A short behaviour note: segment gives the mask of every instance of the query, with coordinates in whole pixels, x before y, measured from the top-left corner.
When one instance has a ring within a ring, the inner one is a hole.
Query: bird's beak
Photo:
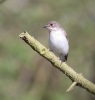
[[[46,25],[42,28],[47,28],[47,25]]]

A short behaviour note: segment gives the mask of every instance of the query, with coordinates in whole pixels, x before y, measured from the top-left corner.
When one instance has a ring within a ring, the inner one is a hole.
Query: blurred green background
[[[45,28],[44,30],[43,27],[48,21],[54,20],[60,23],[67,33],[69,38],[70,48],[67,64],[70,66],[76,71],[83,74],[83,76],[92,82],[95,83],[95,32],[95,0],[57,0],[59,1],[53,0],[0,0],[0,100],[77,100],[95,100],[95,97],[82,88],[76,87],[70,92],[66,94],[66,91],[71,84],[72,83],[70,79],[68,78],[58,70],[53,67],[50,63],[34,51],[19,38],[19,34],[25,30],[28,32],[44,45],[48,48],[48,32]]]

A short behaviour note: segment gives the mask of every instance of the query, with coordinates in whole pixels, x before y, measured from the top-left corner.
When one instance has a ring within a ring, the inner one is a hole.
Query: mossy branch
[[[19,37],[27,43],[31,48],[37,52],[46,59],[50,62],[51,62],[54,67],[58,69],[71,79],[72,83],[73,81],[73,85],[71,85],[69,89],[68,88],[67,92],[70,91],[71,91],[71,89],[75,86],[79,86],[85,89],[89,92],[95,95],[95,84],[94,84],[86,79],[80,74],[79,74],[76,72],[64,62],[64,63],[61,64],[61,61],[57,58],[59,57],[57,57],[45,47],[35,39],[33,38],[35,37],[31,37],[27,32],[24,32],[20,34]]]

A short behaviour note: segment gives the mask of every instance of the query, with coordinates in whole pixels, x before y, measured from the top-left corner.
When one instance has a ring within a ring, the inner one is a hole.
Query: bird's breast
[[[60,31],[55,31],[57,32],[54,31],[52,32],[50,32],[49,36],[49,40],[50,50],[51,48],[54,52],[59,53],[68,53],[69,46],[68,45],[68,41],[65,36],[62,30],[62,32]]]

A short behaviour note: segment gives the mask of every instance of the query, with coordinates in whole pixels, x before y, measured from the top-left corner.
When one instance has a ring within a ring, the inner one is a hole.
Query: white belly
[[[64,54],[62,55],[68,54],[69,46],[68,45],[68,41],[65,36],[64,34],[59,31],[56,32],[54,31],[50,33],[49,38],[49,42],[50,48],[55,54],[59,55],[60,54]]]

